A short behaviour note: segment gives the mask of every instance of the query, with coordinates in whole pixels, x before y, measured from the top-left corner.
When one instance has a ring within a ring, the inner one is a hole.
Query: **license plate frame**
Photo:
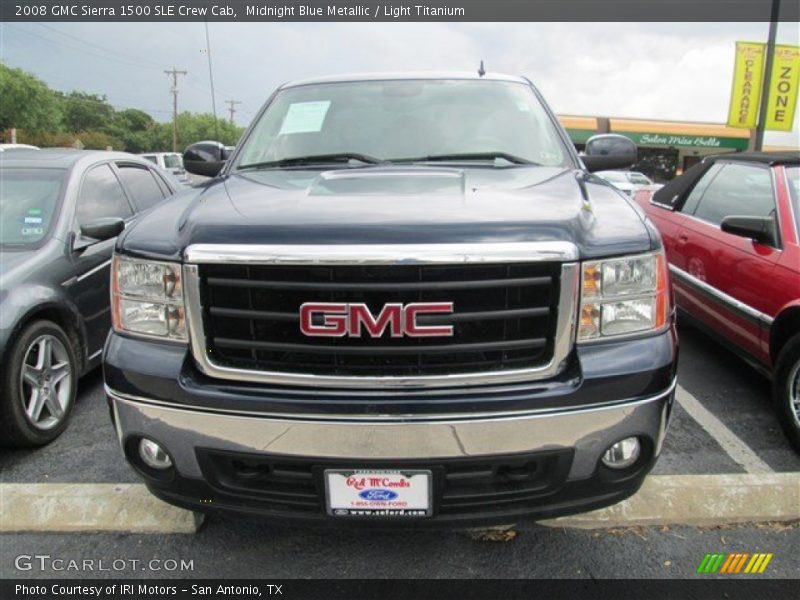
[[[339,518],[359,518],[383,520],[428,518],[433,516],[433,498],[434,482],[432,469],[406,468],[326,468],[323,472],[323,482],[325,494],[325,509],[329,516]],[[353,479],[348,485],[348,477]],[[401,485],[404,480],[408,485]]]

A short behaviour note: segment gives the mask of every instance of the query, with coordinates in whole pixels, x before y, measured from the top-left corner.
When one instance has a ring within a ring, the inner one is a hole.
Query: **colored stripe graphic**
[[[730,553],[726,554],[720,553],[706,553],[703,559],[697,568],[696,573],[712,574],[716,573],[723,574],[759,574],[764,572],[767,566],[773,557],[773,553]]]

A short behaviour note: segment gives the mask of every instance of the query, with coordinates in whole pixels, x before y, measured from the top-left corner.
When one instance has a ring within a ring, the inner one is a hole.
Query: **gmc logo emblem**
[[[367,305],[362,303],[314,303],[310,302],[300,305],[300,328],[303,335],[317,337],[361,337],[364,332],[371,337],[381,337],[388,328],[392,337],[450,337],[454,334],[452,325],[442,326],[426,326],[417,324],[417,317],[421,314],[453,314],[453,302],[421,303],[411,303],[407,304],[391,303],[386,304],[377,315],[373,315]]]

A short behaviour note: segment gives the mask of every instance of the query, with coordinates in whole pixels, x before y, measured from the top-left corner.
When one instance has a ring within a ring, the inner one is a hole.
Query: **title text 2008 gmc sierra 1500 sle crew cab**
[[[531,82],[514,76],[425,73],[316,79],[283,85],[271,97],[233,151],[211,141],[191,145],[183,157],[188,171],[214,177],[201,187],[184,191],[141,217],[118,240],[112,275],[113,330],[105,347],[105,381],[113,418],[125,456],[159,498],[191,509],[321,523],[485,524],[564,514],[612,504],[636,492],[659,454],[673,399],[677,345],[667,268],[659,235],[636,204],[588,172],[633,164],[637,151],[629,139],[611,135],[594,137],[581,158]]]

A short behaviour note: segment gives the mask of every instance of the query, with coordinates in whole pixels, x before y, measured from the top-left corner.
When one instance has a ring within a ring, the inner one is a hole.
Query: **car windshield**
[[[4,168],[0,170],[0,246],[31,246],[42,240],[48,232],[56,216],[58,203],[65,178],[66,171],[60,169]]]
[[[635,173],[631,172],[628,176],[630,182],[639,185],[649,185],[651,182],[647,177],[640,173]]]
[[[489,80],[391,80],[302,85],[278,92],[245,141],[234,168],[261,166],[286,167],[290,159],[324,157],[301,164],[356,161],[360,164],[384,161],[443,161],[484,163],[499,160],[506,166],[529,163],[551,166],[570,165],[570,157],[554,123],[530,86],[520,83]]]
[[[165,168],[183,168],[183,164],[181,155],[177,154],[164,154],[164,162]]]
[[[610,182],[619,183],[628,183],[624,172],[616,172],[610,171],[608,172],[604,172],[599,174],[602,178]]]
[[[796,167],[791,168],[786,168],[787,180],[788,180],[792,204],[798,235],[800,235],[800,168]]]

